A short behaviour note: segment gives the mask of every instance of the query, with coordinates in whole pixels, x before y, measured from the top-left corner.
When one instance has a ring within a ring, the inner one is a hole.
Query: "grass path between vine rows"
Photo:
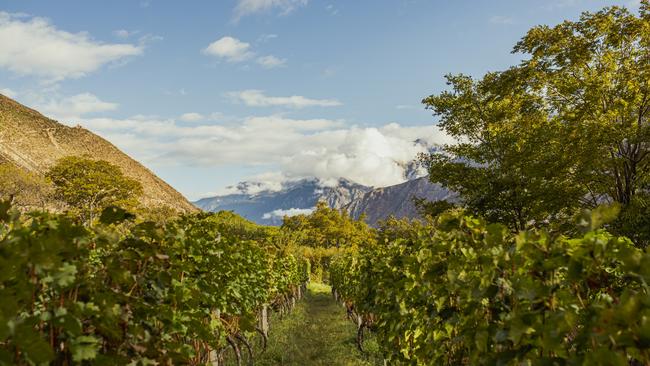
[[[364,344],[369,355],[364,356],[356,347],[355,339],[356,335],[356,326],[346,318],[345,309],[340,305],[335,303],[331,295],[331,288],[325,284],[311,283],[304,299],[298,303],[293,312],[282,319],[276,318],[271,319],[268,349],[264,354],[258,355],[255,365],[273,366],[284,365],[326,365],[330,366],[383,365],[378,360],[376,349],[376,343],[371,339]]]

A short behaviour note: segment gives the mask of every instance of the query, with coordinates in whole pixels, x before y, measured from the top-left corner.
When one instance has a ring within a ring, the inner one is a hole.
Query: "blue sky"
[[[113,142],[193,200],[244,180],[257,180],[265,187],[275,188],[283,181],[313,175],[328,181],[343,176],[365,184],[378,186],[400,183],[402,165],[424,148],[412,143],[419,137],[431,143],[443,143],[450,140],[434,127],[435,119],[418,104],[423,97],[444,90],[444,74],[460,72],[477,76],[491,70],[501,70],[517,62],[520,56],[509,53],[513,45],[534,24],[554,24],[609,5],[639,6],[633,1],[570,0],[506,1],[382,0],[370,1],[270,0],[190,1],[132,0],[94,1],[0,0],[0,91],[68,125],[80,124]]]

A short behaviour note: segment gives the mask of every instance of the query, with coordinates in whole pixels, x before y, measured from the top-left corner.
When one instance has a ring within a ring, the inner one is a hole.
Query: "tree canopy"
[[[84,222],[91,223],[102,209],[112,205],[127,208],[137,206],[137,200],[142,193],[142,186],[138,181],[124,176],[120,168],[106,161],[96,160],[80,157],[67,157],[62,159],[49,171],[47,175],[55,185],[55,197],[66,203],[79,214]]]
[[[448,75],[447,80],[450,90],[425,98],[422,102],[440,118],[439,126],[459,142],[445,147],[445,153],[432,155],[426,158],[431,179],[459,193],[468,210],[492,220],[505,223],[514,230],[561,220],[582,208],[590,208],[605,202],[619,203],[625,208],[647,189],[650,145],[650,126],[648,119],[650,104],[650,5],[643,0],[638,16],[621,7],[606,8],[596,13],[585,13],[576,21],[567,21],[554,27],[540,26],[531,29],[514,48],[514,52],[523,54],[524,60],[518,65],[501,72],[491,72],[477,80],[467,75]]]
[[[374,233],[363,220],[353,220],[346,211],[329,208],[325,202],[319,201],[313,213],[309,215],[299,215],[291,217],[285,217],[282,228],[295,234],[302,245],[313,247],[332,248],[330,247],[357,246],[362,245],[374,237]]]

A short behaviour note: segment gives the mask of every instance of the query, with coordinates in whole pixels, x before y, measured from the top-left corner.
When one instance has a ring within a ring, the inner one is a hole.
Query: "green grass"
[[[346,319],[345,309],[340,305],[335,303],[331,296],[331,288],[326,285],[313,283],[308,286],[308,291],[304,299],[299,302],[292,313],[281,319],[275,314],[271,319],[268,349],[262,354],[258,351],[256,356],[255,365],[297,365],[362,366],[383,365],[377,354],[377,346],[372,337],[363,344],[369,355],[362,355],[356,347],[355,339],[356,335],[356,326],[350,321]]]

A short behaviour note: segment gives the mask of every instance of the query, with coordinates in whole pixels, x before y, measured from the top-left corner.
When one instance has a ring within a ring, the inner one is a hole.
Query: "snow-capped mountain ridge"
[[[282,216],[301,213],[305,213],[314,207],[318,201],[323,200],[332,208],[342,208],[354,200],[361,198],[366,193],[373,188],[358,184],[343,178],[339,179],[336,185],[329,184],[332,182],[324,182],[316,178],[306,178],[300,180],[282,183],[282,188],[278,190],[268,189],[250,194],[249,187],[256,187],[255,183],[246,182],[236,185],[247,188],[236,193],[201,199],[195,202],[196,206],[207,211],[231,210],[246,218],[261,224],[272,225],[281,224]]]

